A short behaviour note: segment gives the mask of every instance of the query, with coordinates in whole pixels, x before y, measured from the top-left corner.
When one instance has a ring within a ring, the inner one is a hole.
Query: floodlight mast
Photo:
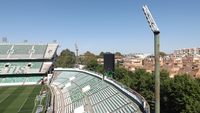
[[[151,14],[151,13],[148,8],[147,5],[144,5],[143,7],[143,11],[146,18],[148,22],[150,27],[154,34],[154,48],[155,64],[155,69],[154,67],[155,71],[154,69],[155,73],[155,113],[160,113],[160,54],[159,56],[160,50],[160,31],[154,20],[152,15]]]
[[[144,5],[143,7],[143,11],[146,18],[152,31],[155,33],[159,33],[160,32],[158,27],[155,21],[154,20],[152,15],[147,6],[148,5]]]

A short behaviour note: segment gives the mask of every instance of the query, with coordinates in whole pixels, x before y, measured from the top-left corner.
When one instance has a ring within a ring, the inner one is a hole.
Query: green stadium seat
[[[36,76],[32,77],[27,77],[26,82],[38,82],[43,78],[40,76]]]
[[[33,52],[32,56],[30,57],[35,58],[43,58],[46,51],[47,45],[34,45]]]
[[[14,50],[13,54],[18,54],[22,55],[26,54],[30,54],[30,50],[31,50],[33,45],[14,45],[13,51]]]
[[[9,65],[7,72],[7,74],[13,74],[28,73],[39,73],[43,63],[41,62],[10,62]],[[5,68],[5,64],[6,66],[7,62],[1,62],[0,65],[0,74],[4,72],[3,71]],[[27,66],[30,64],[30,67]]]
[[[5,55],[9,53],[7,52],[11,49],[12,45],[0,45],[0,55]]]
[[[95,113],[106,113],[110,112],[115,113],[133,113],[137,112],[138,113],[142,113],[139,108],[138,105],[133,102],[130,98],[125,96],[121,91],[115,88],[112,84],[108,84],[106,81],[102,81],[101,79],[91,75],[85,73],[81,73],[75,74],[71,73],[70,71],[66,71],[60,72],[58,70],[58,75],[56,79],[52,84],[57,86],[57,90],[60,89],[63,94],[64,98],[66,113],[70,113],[74,111],[74,109],[78,108],[78,107],[87,105],[91,106],[94,112]],[[88,86],[91,88],[87,91],[82,93],[82,88],[86,88],[84,87]],[[64,88],[65,84],[69,83],[70,82],[72,86],[65,87]],[[70,77],[76,77],[71,81],[69,81]],[[88,105],[88,101],[90,102]],[[59,93],[58,96],[60,95]]]
[[[47,45],[34,45],[34,54],[40,54],[44,55],[45,51],[46,51]]]

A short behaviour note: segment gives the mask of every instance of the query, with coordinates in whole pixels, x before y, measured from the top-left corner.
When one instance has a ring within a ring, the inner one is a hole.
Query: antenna
[[[79,51],[77,44],[75,43],[76,56],[76,66],[78,66],[78,49]]]
[[[7,37],[2,37],[2,41],[3,43],[7,43],[8,41],[7,42]]]
[[[53,43],[57,43],[57,40],[53,40]]]
[[[26,43],[29,41],[25,39],[23,42]]]

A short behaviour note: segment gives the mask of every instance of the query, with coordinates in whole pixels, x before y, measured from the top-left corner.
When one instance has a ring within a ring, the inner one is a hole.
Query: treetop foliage
[[[69,50],[70,49],[66,49],[62,51],[58,57],[55,64],[57,68],[58,67],[68,67],[69,68],[74,67],[75,61],[75,53]]]

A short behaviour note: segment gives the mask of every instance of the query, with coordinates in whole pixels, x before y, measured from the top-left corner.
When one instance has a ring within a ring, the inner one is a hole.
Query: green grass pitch
[[[37,95],[38,95],[41,90],[42,86],[40,85],[35,85],[33,86],[16,86],[4,87],[0,87],[0,113],[32,113],[35,105],[35,99]]]

